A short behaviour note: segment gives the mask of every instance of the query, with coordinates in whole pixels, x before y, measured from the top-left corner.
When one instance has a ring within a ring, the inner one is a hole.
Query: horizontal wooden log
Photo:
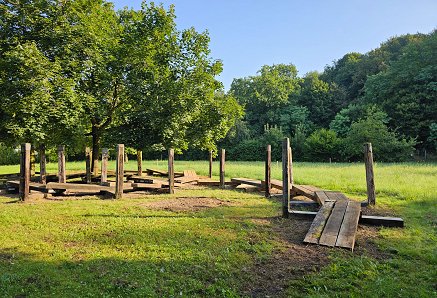
[[[290,207],[318,207],[319,205],[319,204],[315,202],[303,201],[294,200],[290,200],[289,203]]]
[[[105,186],[90,184],[84,184],[64,183],[59,183],[51,182],[46,185],[47,190],[48,189],[63,190],[69,190],[78,191],[89,192],[93,191],[97,192],[104,191],[110,191],[114,188],[112,187]]]
[[[261,180],[258,180],[246,178],[232,178],[231,181],[237,184],[242,184],[251,185],[260,188],[262,188],[263,184],[262,184]]]

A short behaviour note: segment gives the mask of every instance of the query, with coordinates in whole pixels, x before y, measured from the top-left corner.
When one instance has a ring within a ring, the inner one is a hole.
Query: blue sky
[[[209,30],[210,38],[211,57],[223,60],[224,70],[220,78],[227,91],[233,79],[253,75],[264,65],[283,63],[293,63],[298,69],[301,76],[312,70],[322,71],[325,66],[340,58],[345,54],[352,51],[364,53],[379,46],[380,43],[393,36],[409,33],[428,33],[437,27],[437,0],[381,0],[341,1],[331,0],[327,1],[263,0],[178,0],[168,1],[154,1],[167,7],[171,4],[175,5],[178,29],[195,27],[197,31]],[[117,9],[125,7],[140,9],[141,0],[117,0],[113,1]]]

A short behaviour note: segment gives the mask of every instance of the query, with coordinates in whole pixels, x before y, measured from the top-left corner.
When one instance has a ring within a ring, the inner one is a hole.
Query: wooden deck
[[[353,250],[354,248],[356,233],[361,212],[361,206],[360,202],[352,201],[348,199],[344,194],[337,192],[320,191],[316,193],[317,200],[321,203],[322,206],[317,213],[308,232],[305,237],[304,242],[334,247],[341,247]]]

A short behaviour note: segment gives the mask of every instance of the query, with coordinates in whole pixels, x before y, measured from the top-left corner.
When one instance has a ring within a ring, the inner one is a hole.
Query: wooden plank
[[[116,147],[116,184],[114,196],[115,199],[121,199],[123,194],[124,170],[124,144],[118,144]]]
[[[390,227],[404,227],[404,221],[402,218],[394,217],[390,217],[372,216],[362,215],[359,220],[359,224],[364,224],[381,226]]]
[[[290,218],[302,219],[306,219],[310,220],[314,219],[317,214],[317,212],[311,211],[304,211],[294,210],[290,210],[288,216]]]
[[[364,154],[366,173],[367,195],[369,204],[374,205],[376,202],[375,185],[374,181],[373,160],[373,152],[371,143],[367,143],[365,144],[364,145]]]
[[[290,171],[289,166],[290,168],[289,157],[290,157],[289,153],[289,149],[290,143],[289,138],[284,138],[282,145],[282,179],[283,187],[282,210],[282,217],[286,218],[288,215],[290,195]]]
[[[33,182],[30,182],[29,185],[29,189],[32,190],[38,191],[45,192],[46,188],[46,184],[37,183]],[[20,183],[20,181],[18,180],[10,180],[5,182],[8,188],[19,189]]]
[[[289,202],[290,208],[293,207],[318,207],[319,205],[318,203],[314,202],[304,201],[294,200],[290,200]]]
[[[225,187],[225,149],[221,149],[220,154],[220,167],[219,171],[220,183],[220,187],[223,188]]]
[[[326,201],[329,201],[329,199],[325,192],[323,191],[316,191],[315,193],[315,197],[317,201],[320,205],[324,205]]]
[[[47,174],[46,163],[46,149],[44,144],[41,144],[39,149],[40,155],[40,173],[39,171],[40,179],[40,183],[45,184],[46,184],[47,180],[46,179]]]
[[[183,177],[189,177],[194,178],[192,177],[196,178],[198,177],[197,173],[193,170],[184,170],[183,173]]]
[[[327,203],[323,205],[317,213],[315,218],[310,227],[305,237],[304,242],[318,244],[323,231],[325,227],[327,221],[331,213],[334,206],[334,202],[327,202]]]
[[[328,219],[325,227],[319,241],[319,244],[329,246],[335,246],[337,238],[344,216],[348,203],[347,201],[336,201],[334,207],[330,216]]]
[[[170,194],[174,194],[174,171],[174,148],[173,150],[172,148],[168,150],[168,174],[169,192]]]
[[[189,183],[196,182],[200,179],[196,177],[181,177],[176,179],[175,178],[175,182],[183,184]]]
[[[267,145],[266,151],[265,170],[265,181],[264,185],[265,193],[265,197],[269,198],[271,194],[271,150],[271,145]]]
[[[321,189],[313,188],[315,189],[310,189],[305,185],[293,185],[291,191],[291,192],[294,196],[297,195],[302,195],[307,197],[311,199],[316,201],[315,194],[314,190],[317,189],[318,191]]]
[[[235,183],[236,184],[245,184],[254,186],[260,188],[263,186],[262,181],[253,179],[245,178],[231,178],[231,181]]]
[[[20,171],[20,177],[19,192],[20,200],[24,201],[28,199],[30,191],[30,175],[31,177],[30,170],[31,164],[30,160],[31,156],[31,144],[29,143],[23,143],[21,146],[21,150]]]
[[[360,202],[352,201],[348,201],[348,203],[342,224],[336,241],[335,246],[339,247],[348,248],[353,251],[354,247],[356,234],[360,215],[361,211],[361,207]]]
[[[271,179],[271,187],[277,189],[282,190],[283,188],[282,181],[280,180],[275,179]]]
[[[236,189],[245,191],[246,192],[254,192],[259,190],[259,187],[253,185],[245,184],[241,184],[237,186]]]
[[[160,183],[149,184],[147,183],[132,183],[131,186],[136,190],[140,190],[145,189],[143,190],[152,189],[161,189],[163,185]]]
[[[211,150],[209,150],[209,178],[212,178],[212,173],[213,157],[213,151]]]
[[[114,190],[114,187],[105,186],[94,184],[88,184],[68,183],[62,183],[50,182],[46,184],[46,189],[61,190],[70,190],[86,192],[93,191],[98,192],[108,190],[106,191]]]
[[[58,146],[58,182],[61,183],[65,183],[66,181],[66,176],[65,157],[65,146],[61,145],[62,146]]]

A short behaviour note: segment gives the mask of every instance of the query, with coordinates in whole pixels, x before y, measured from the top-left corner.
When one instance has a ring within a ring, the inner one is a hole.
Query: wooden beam
[[[333,208],[334,204],[334,202],[328,202],[322,206],[317,213],[314,220],[311,225],[304,239],[304,242],[318,244],[324,228]]]
[[[41,144],[39,149],[40,157],[40,183],[45,184],[46,184],[47,180],[46,175],[47,177],[46,162],[46,149],[44,144]]]
[[[65,157],[65,147],[64,145],[60,145],[59,147],[58,145],[58,182],[61,183],[65,183],[66,181],[66,176]]]
[[[143,155],[142,157],[142,152],[141,150],[137,150],[137,174],[138,176],[142,176],[142,161]]]
[[[367,194],[369,204],[374,205],[375,205],[376,201],[375,186],[374,180],[373,161],[373,154],[372,147],[371,143],[367,143],[365,144],[364,145],[364,155],[366,172]]]
[[[85,149],[86,165],[86,183],[89,184],[91,183],[91,171],[92,155],[90,147],[86,147]]]
[[[109,152],[108,148],[103,148],[102,150],[102,154],[101,173],[101,181],[100,179],[101,184],[103,184],[107,182],[108,166],[108,162]]]
[[[289,212],[290,188],[290,174],[289,165],[290,167],[289,160],[289,138],[285,138],[283,141],[282,148],[282,176],[283,190],[282,211],[282,215],[284,218],[288,217]]]
[[[361,207],[360,202],[354,201],[348,201],[347,207],[341,227],[336,241],[335,246],[339,247],[348,248],[353,251],[354,247],[356,234],[360,215],[361,211]]]
[[[168,174],[169,192],[170,194],[174,194],[174,182],[175,184],[174,177],[175,179],[174,172],[174,148],[173,150],[172,148],[168,150]]]
[[[118,144],[116,147],[116,185],[114,197],[116,199],[121,199],[123,194],[124,172],[124,144]]]
[[[359,220],[359,223],[364,224],[381,226],[390,227],[404,227],[404,222],[402,218],[392,217],[388,217],[372,216],[362,215]]]
[[[289,175],[290,185],[292,186],[294,183],[293,169],[292,160],[292,151],[290,143],[289,144],[288,151],[288,155],[289,171]]]
[[[265,192],[265,197],[269,198],[271,194],[271,145],[267,145],[266,152],[265,171],[265,186],[264,184]]]
[[[341,227],[348,203],[347,201],[336,201],[330,217],[328,219],[325,227],[319,241],[319,244],[329,246],[335,246],[337,237],[339,233]]]
[[[255,186],[255,187],[262,188],[263,185],[261,181],[259,180],[252,179],[246,178],[231,178],[231,182],[232,182],[235,184],[243,184]]]
[[[221,188],[225,188],[225,149],[221,149],[220,154],[220,186]]]
[[[211,150],[209,150],[209,178],[212,178],[212,173],[213,157],[213,151]]]
[[[30,174],[31,168],[30,170],[31,164],[30,160],[31,158],[31,144],[29,143],[25,143],[21,145],[21,149],[20,172],[20,177],[19,192],[20,200],[23,201],[27,200],[29,196],[30,190]]]
[[[70,190],[82,192],[94,192],[107,191],[114,190],[114,188],[112,187],[93,184],[89,184],[67,183],[62,183],[50,182],[46,184],[46,189],[61,190]]]
[[[34,177],[36,172],[36,150],[32,147],[31,146],[30,161],[30,173],[31,177]]]

